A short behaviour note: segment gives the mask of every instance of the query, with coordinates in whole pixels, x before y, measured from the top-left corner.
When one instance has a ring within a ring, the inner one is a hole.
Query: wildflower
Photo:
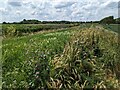
[[[40,78],[38,77],[40,76],[36,76],[36,79]]]
[[[36,74],[39,74],[39,72],[36,72]]]

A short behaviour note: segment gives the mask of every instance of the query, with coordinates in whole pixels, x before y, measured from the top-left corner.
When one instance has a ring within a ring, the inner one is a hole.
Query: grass
[[[110,25],[104,24],[103,27],[108,30],[111,30],[115,32],[120,33],[119,29],[120,27],[120,25],[118,24],[108,24]]]
[[[69,29],[64,29],[66,30],[60,31],[52,32],[40,34],[33,35],[21,37],[6,39],[3,40],[3,49],[2,47],[3,53],[3,78],[3,87],[12,88],[14,86],[15,88],[17,83],[19,87],[24,81],[24,87],[27,87],[25,86],[29,84],[25,82],[29,82],[25,80],[30,78],[28,76],[28,74],[30,74],[34,71],[32,70],[29,72],[28,72],[30,67],[31,70],[33,66],[34,68],[34,64],[39,61],[39,60],[45,56],[47,61],[51,59],[54,55],[62,53],[64,46],[67,42],[68,41],[70,36],[74,31]],[[21,77],[19,80],[18,77]],[[15,83],[12,82],[14,81]],[[11,84],[13,85],[10,85]]]
[[[19,36],[29,35],[28,34],[37,32],[45,30],[51,30],[55,29],[53,30],[64,28],[68,28],[76,25],[70,24],[3,24],[2,27],[2,33],[4,37],[8,37]]]
[[[119,47],[118,42],[118,38],[116,33],[112,32],[112,33],[103,29],[104,30],[96,30],[96,28],[92,28],[84,30],[86,29],[81,30],[74,35],[71,40],[66,46],[63,53],[60,57],[56,57],[51,61],[50,65],[52,65],[52,69],[50,74],[51,78],[49,83],[48,81],[48,84],[49,88],[56,88],[58,89],[63,88],[61,89],[68,88],[76,89],[87,88],[92,88],[96,89],[103,88],[119,88],[118,78],[119,78],[118,68],[120,67],[117,63],[119,62],[120,63],[117,56],[118,56],[118,52],[117,51]]]
[[[69,29],[63,29],[52,31],[43,31],[42,33],[38,33],[31,35],[19,37],[4,38],[3,41],[2,49],[2,53],[3,73],[2,71],[3,76],[3,80],[2,87],[5,88],[22,88],[43,89],[54,88],[59,89],[59,88],[63,89],[67,88],[67,89],[96,88],[118,88],[119,86],[119,74],[120,66],[118,58],[118,47],[119,49],[118,40],[118,34],[114,32],[106,30],[101,26],[99,25],[93,25],[89,24],[89,25],[84,24],[77,27],[67,28]]]

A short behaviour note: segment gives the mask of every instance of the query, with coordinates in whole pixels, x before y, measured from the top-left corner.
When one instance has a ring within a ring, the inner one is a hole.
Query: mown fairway
[[[50,88],[54,88],[58,89],[59,88],[63,89],[67,88],[68,89],[73,88],[71,89],[90,88],[118,88],[119,86],[119,77],[120,71],[119,73],[120,67],[118,53],[119,46],[118,41],[118,33],[112,32],[108,31],[110,30],[105,30],[102,25],[90,25],[92,24],[87,25],[83,24],[83,25],[61,29],[58,28],[57,30],[45,31],[34,34],[29,35],[29,34],[21,37],[15,36],[17,37],[7,37],[3,39],[2,50],[2,61],[3,65],[2,69],[3,79],[3,88],[27,88],[25,89],[32,88],[36,89],[41,88],[47,89]],[[8,34],[8,36],[10,35],[12,34]]]

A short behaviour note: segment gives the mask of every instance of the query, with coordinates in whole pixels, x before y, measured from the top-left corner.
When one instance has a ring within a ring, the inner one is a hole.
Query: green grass
[[[120,62],[118,59],[118,51],[119,47],[118,40],[118,34],[116,33],[107,31],[102,28],[98,30],[94,27],[92,26],[88,29],[84,29],[77,32],[76,32],[75,36],[71,37],[71,41],[67,44],[62,55],[60,56],[55,57],[50,63],[51,66],[52,64],[52,69],[50,75],[51,76],[50,81],[46,84],[48,84],[49,88],[63,88],[61,89],[68,88],[76,89],[80,90],[82,88],[92,88],[96,89],[103,88],[110,88],[114,89],[114,88],[118,89],[120,84],[118,83],[119,77],[118,73],[119,75],[120,65],[117,63],[120,63]]]
[[[108,24],[110,25],[104,24],[103,27],[108,30],[111,30],[115,32],[120,33],[120,29],[119,31],[120,27],[120,24]]]
[[[117,38],[118,34],[113,32],[109,32],[108,30],[104,30],[100,25],[82,24],[81,26],[75,27],[70,28],[51,31],[44,31],[40,33],[36,33],[36,34],[19,37],[15,37],[5,38],[3,40],[2,49],[2,53],[3,73],[2,71],[3,77],[3,88],[32,88],[37,89],[42,88],[46,89],[47,88],[56,88],[56,89],[60,88],[64,89],[67,88],[71,88],[76,89],[92,87],[95,88],[102,88],[106,87],[109,88],[117,88],[119,85],[118,81],[119,71],[119,61],[117,58],[118,54],[117,52],[119,47]],[[79,81],[79,78],[81,78],[81,81]]]
[[[45,57],[46,62],[54,57],[54,55],[62,53],[65,45],[69,39],[69,38],[73,31],[74,33],[74,29],[70,30],[71,29],[65,29],[65,30],[53,32],[33,35],[21,37],[7,39],[3,39],[3,43],[2,47],[3,53],[3,71],[3,87],[7,87],[7,88],[11,87],[18,87],[22,86],[26,87],[26,85],[28,86],[29,74],[31,74],[33,71],[32,67],[34,67],[34,64],[39,61],[40,61],[40,59]],[[29,73],[29,69],[31,70]],[[20,77],[19,79],[17,78]],[[9,85],[12,84],[11,86]],[[17,83],[17,86],[16,85]]]
[[[37,32],[45,30],[51,30],[55,29],[53,30],[64,28],[68,28],[74,26],[73,24],[2,24],[2,33],[4,37],[8,37],[19,36],[27,35],[28,34]]]

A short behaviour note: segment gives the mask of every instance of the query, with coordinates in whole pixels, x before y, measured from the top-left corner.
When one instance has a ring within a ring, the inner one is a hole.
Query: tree
[[[24,23],[26,20],[27,19],[23,19]]]
[[[117,18],[116,20],[115,18],[116,24],[120,24],[120,18]]]
[[[6,24],[6,22],[3,22],[3,24]]]
[[[108,16],[110,17],[106,17],[99,22],[101,23],[110,24],[114,24],[115,22],[114,16]]]

